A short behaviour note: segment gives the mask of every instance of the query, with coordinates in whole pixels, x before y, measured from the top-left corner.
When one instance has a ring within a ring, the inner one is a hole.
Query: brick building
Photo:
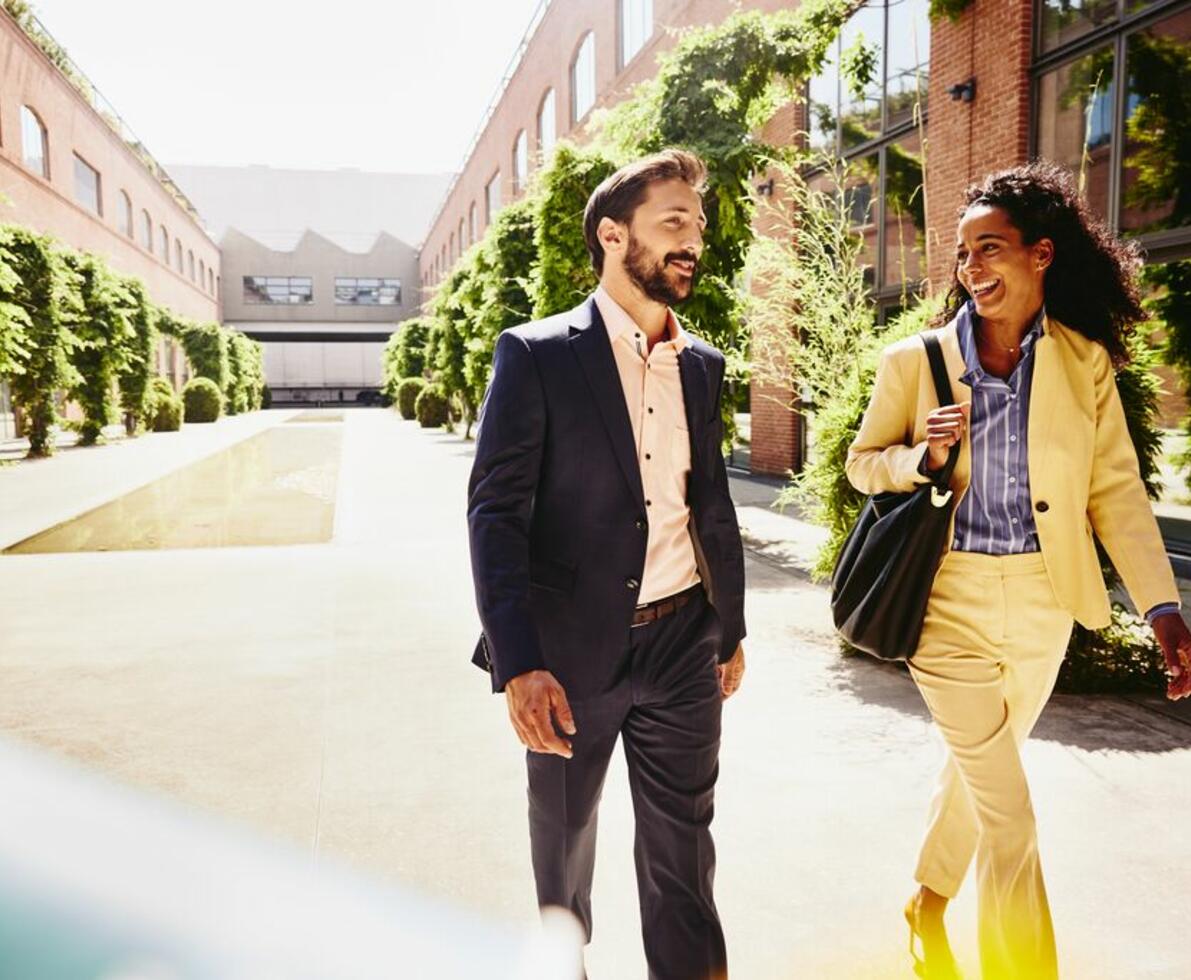
[[[958,19],[929,21],[927,0],[870,0],[847,24],[825,71],[808,83],[805,103],[781,110],[765,128],[766,139],[800,139],[849,159],[857,175],[850,189],[858,228],[865,235],[868,284],[882,322],[917,290],[945,288],[949,281],[956,209],[964,186],[988,172],[1043,155],[1077,172],[1090,203],[1112,228],[1139,238],[1151,263],[1191,256],[1191,197],[1176,94],[1191,84],[1191,2],[1185,0],[1108,0],[1074,5],[1067,0],[974,0]],[[727,0],[543,0],[423,244],[419,272],[424,291],[439,283],[462,252],[482,234],[496,209],[519,196],[527,175],[559,136],[579,139],[592,108],[617,102],[633,84],[653,74],[657,54],[673,44],[673,29],[720,22],[738,6]],[[788,409],[792,390],[755,385],[751,393],[751,469],[781,474],[800,465],[806,445],[799,417]],[[875,83],[859,97],[841,86],[834,65],[859,33],[880,50]],[[790,4],[745,0],[745,9],[773,10]]]
[[[186,317],[208,321],[219,320],[220,254],[194,208],[85,76],[65,58],[60,69],[4,9],[0,7],[0,220],[18,223],[50,235],[70,247],[103,256],[115,271],[142,279],[155,303]],[[180,386],[188,377],[186,359],[174,341],[163,337],[157,356],[157,370]],[[0,384],[0,438],[15,432],[5,385]]]

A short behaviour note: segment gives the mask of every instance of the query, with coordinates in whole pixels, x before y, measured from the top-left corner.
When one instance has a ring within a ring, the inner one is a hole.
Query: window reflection
[[[1043,52],[1051,51],[1086,34],[1115,19],[1117,11],[1117,0],[1042,0],[1040,15],[1040,39]]]
[[[310,277],[287,277],[243,276],[243,301],[249,304],[308,304],[313,302],[312,280]]]
[[[925,112],[930,58],[929,0],[888,0],[888,8],[885,103],[886,107],[886,128],[890,129],[913,120],[916,104]]]
[[[884,74],[884,22],[885,12],[883,4],[863,8],[850,19],[841,31],[840,42],[840,53],[849,51],[859,38],[876,52],[876,63],[872,79],[858,92],[847,82],[841,82],[840,128],[842,147],[845,151],[877,137],[881,130],[882,83]]]
[[[1102,216],[1107,215],[1111,174],[1111,159],[1114,69],[1112,48],[1106,46],[1043,75],[1039,82],[1037,125],[1037,156],[1052,160],[1068,168],[1077,176],[1080,188],[1090,206]]]
[[[1127,67],[1126,118],[1123,150],[1124,164],[1120,219],[1121,230],[1138,234],[1191,225],[1191,9],[1187,9],[1127,38]]]
[[[335,303],[342,305],[401,305],[401,280],[393,278],[379,278],[335,277]]]
[[[878,255],[878,235],[876,189],[879,185],[879,156],[875,153],[849,162],[844,181],[844,191],[846,207],[852,227],[862,238],[863,244],[859,257],[863,270],[865,286],[871,288],[876,283],[876,267]]]
[[[924,277],[925,212],[923,186],[923,158],[920,138],[916,132],[885,148],[884,204],[884,249],[883,280],[886,284],[919,283]]]

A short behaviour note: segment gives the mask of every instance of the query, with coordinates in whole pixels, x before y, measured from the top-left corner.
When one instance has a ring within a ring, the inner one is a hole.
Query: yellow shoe
[[[928,950],[921,924],[920,905],[916,894],[906,904],[904,914],[910,930],[909,943],[909,952],[913,961],[913,970],[916,976],[925,980],[963,980],[944,933],[941,945],[931,944],[932,948]],[[915,947],[915,937],[923,950],[920,956]]]

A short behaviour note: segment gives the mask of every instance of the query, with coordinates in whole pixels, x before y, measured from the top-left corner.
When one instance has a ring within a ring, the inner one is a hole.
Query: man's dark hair
[[[681,179],[702,195],[704,191],[707,174],[706,166],[698,156],[686,150],[670,148],[626,165],[607,177],[592,193],[586,205],[584,217],[584,234],[593,267],[597,275],[602,275],[605,253],[597,235],[597,229],[604,216],[627,225],[644,199],[651,183]]]

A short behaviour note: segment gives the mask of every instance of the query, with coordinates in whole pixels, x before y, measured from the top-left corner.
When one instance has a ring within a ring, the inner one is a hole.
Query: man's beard
[[[630,233],[624,262],[626,273],[635,285],[651,300],[670,306],[678,305],[690,297],[698,276],[697,258],[690,252],[670,252],[659,262],[654,262],[639,241]],[[693,276],[688,280],[683,278],[676,283],[667,278],[666,265],[671,259],[688,260],[696,263]]]

